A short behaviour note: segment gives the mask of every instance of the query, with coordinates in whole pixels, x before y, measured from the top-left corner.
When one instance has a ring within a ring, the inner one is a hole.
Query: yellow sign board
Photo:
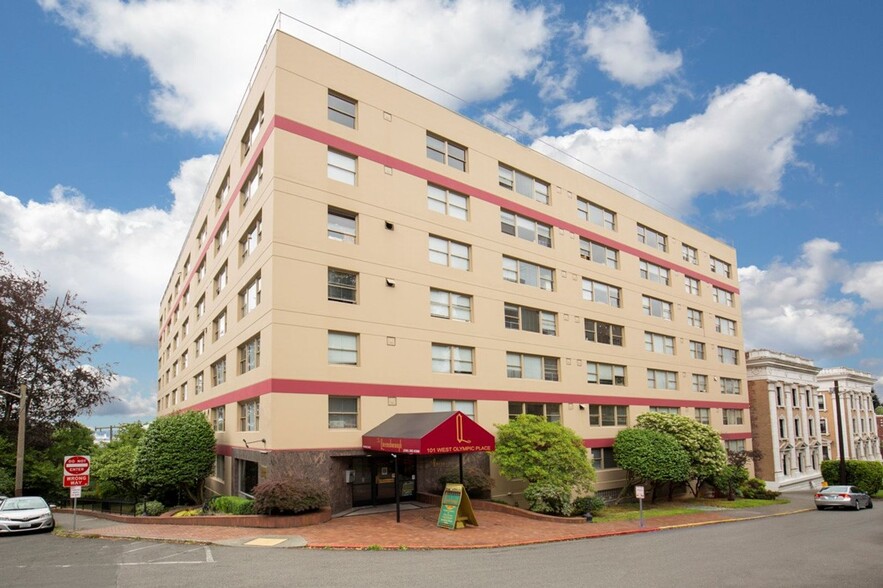
[[[447,528],[453,530],[457,528],[463,528],[466,522],[475,526],[479,526],[471,505],[471,502],[462,484],[447,484],[443,492],[437,526]]]

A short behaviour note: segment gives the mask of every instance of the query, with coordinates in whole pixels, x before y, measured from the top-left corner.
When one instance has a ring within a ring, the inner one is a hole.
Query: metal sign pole
[[[642,528],[644,527],[643,506],[643,498],[639,498],[639,527]]]
[[[73,499],[73,531],[77,531],[77,499],[75,496]]]

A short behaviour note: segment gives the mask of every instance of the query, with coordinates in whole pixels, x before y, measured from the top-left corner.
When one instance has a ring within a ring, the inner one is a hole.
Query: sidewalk
[[[785,515],[814,510],[812,492],[795,492],[782,495],[791,503],[747,509],[699,510],[690,514],[645,519],[643,529],[637,520],[603,523],[569,524],[533,520],[507,514],[480,510],[475,512],[480,525],[453,531],[437,527],[438,507],[428,507],[401,511],[401,522],[397,524],[395,511],[368,515],[339,517],[318,525],[288,529],[270,529],[169,525],[125,524],[97,518],[88,513],[77,512],[77,531],[73,532],[73,514],[56,512],[57,527],[67,534],[84,537],[127,538],[215,544],[233,546],[294,547],[356,549],[467,549],[525,545],[662,530]]]

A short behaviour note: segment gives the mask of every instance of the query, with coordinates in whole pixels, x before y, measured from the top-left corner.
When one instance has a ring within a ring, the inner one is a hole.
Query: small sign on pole
[[[73,456],[65,456],[63,463],[63,486],[70,488],[70,493],[73,503],[73,530],[76,531],[77,527],[77,499],[81,497],[82,487],[90,484],[90,475],[91,461],[90,456],[75,455]]]
[[[645,496],[645,490],[643,485],[638,485],[640,486],[635,486],[635,495],[639,502],[639,524],[640,528],[644,528],[643,507],[643,500]]]

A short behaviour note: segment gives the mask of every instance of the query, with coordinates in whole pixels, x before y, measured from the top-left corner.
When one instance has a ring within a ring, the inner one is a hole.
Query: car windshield
[[[0,504],[0,511],[26,510],[31,509],[48,508],[46,503],[42,498],[36,497],[22,497],[18,498],[8,498]]]
[[[829,486],[821,491],[824,493],[847,493],[851,490],[849,486]]]

